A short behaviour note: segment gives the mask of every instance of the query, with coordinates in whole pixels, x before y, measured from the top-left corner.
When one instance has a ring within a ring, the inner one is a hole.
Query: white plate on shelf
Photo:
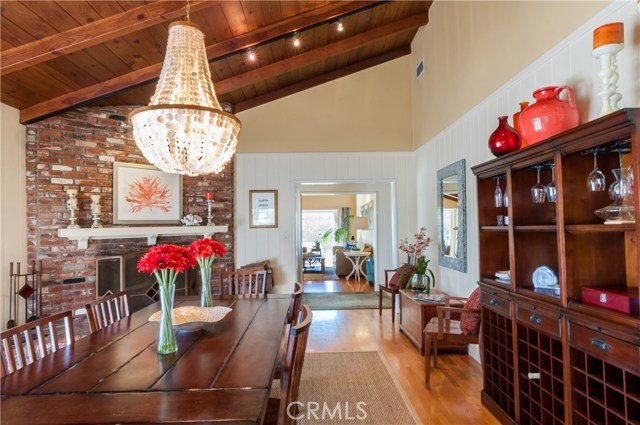
[[[558,279],[554,271],[547,266],[539,266],[533,273],[533,283],[535,288],[555,288],[558,284]]]

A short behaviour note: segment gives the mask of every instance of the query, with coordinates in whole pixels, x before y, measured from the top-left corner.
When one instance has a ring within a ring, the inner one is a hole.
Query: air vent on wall
[[[425,59],[421,58],[416,68],[416,79],[419,79],[422,75],[424,72],[424,60]]]

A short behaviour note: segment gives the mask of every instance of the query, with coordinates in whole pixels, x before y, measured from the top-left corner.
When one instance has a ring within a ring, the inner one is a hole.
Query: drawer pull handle
[[[543,319],[539,316],[536,314],[532,314],[529,318],[532,322],[537,324],[541,324],[543,323]]]
[[[602,350],[611,350],[611,346],[604,341],[600,339],[596,338],[594,338],[591,340],[591,344],[596,347]]]
[[[499,304],[499,302],[497,300],[493,299],[488,303],[492,306],[498,306]]]

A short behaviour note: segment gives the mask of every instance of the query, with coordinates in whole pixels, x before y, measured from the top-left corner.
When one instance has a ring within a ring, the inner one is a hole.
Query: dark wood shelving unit
[[[484,380],[482,402],[502,424],[561,425],[640,425],[640,316],[621,313],[582,302],[582,288],[631,289],[632,294],[640,295],[638,238],[640,230],[634,223],[606,224],[593,212],[612,203],[607,192],[588,192],[586,180],[593,167],[593,152],[598,151],[598,166],[611,184],[611,170],[631,166],[636,176],[640,170],[639,139],[640,109],[625,109],[595,120],[511,154],[506,155],[471,168],[477,178],[478,198],[480,273],[479,283],[482,290],[482,345]],[[556,202],[533,203],[531,188],[537,181],[536,167],[541,167],[541,184],[549,184],[554,169],[558,197]],[[533,274],[541,265],[550,268],[557,276],[559,289],[540,290],[533,284]],[[494,206],[493,194],[498,176],[510,200],[508,208]],[[500,282],[494,278],[496,271],[511,270],[511,282]],[[496,226],[497,215],[509,216],[510,226]],[[634,195],[638,199],[640,185],[635,184]],[[640,215],[636,210],[636,222]]]
[[[480,230],[482,231],[501,232],[508,232],[508,226],[480,226]]]
[[[557,227],[554,225],[526,225],[522,226],[516,226],[514,227],[514,231],[519,232],[557,232]]]

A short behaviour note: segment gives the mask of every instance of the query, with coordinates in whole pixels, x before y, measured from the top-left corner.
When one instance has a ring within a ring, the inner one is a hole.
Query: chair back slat
[[[24,324],[5,331],[0,334],[2,354],[1,355],[2,371],[3,376],[10,374],[52,353],[65,346],[71,345],[74,340],[72,311],[67,311],[33,321]],[[61,320],[63,322],[64,334],[64,340],[58,336],[58,324]]]
[[[312,312],[310,307],[306,305],[302,305],[299,310],[299,320],[297,324],[289,327],[289,336],[282,365],[280,398],[278,420],[278,425],[290,425],[294,423],[292,418],[287,411],[287,407],[293,402],[297,400],[309,331],[312,320]]]
[[[91,334],[130,315],[129,310],[129,296],[126,291],[122,291],[113,294],[107,295],[92,302],[86,304],[85,307]]]
[[[220,277],[220,290],[221,294],[236,295],[262,295],[266,294],[266,284],[267,272],[263,269],[240,269],[236,271],[221,272]],[[225,280],[227,283],[226,292],[224,284]]]
[[[304,288],[302,284],[298,282],[295,282],[294,287],[294,291],[291,296],[291,300],[289,308],[287,315],[287,321],[286,323],[294,325],[297,324],[297,315],[300,310],[300,306],[302,301],[302,297],[304,293]]]

